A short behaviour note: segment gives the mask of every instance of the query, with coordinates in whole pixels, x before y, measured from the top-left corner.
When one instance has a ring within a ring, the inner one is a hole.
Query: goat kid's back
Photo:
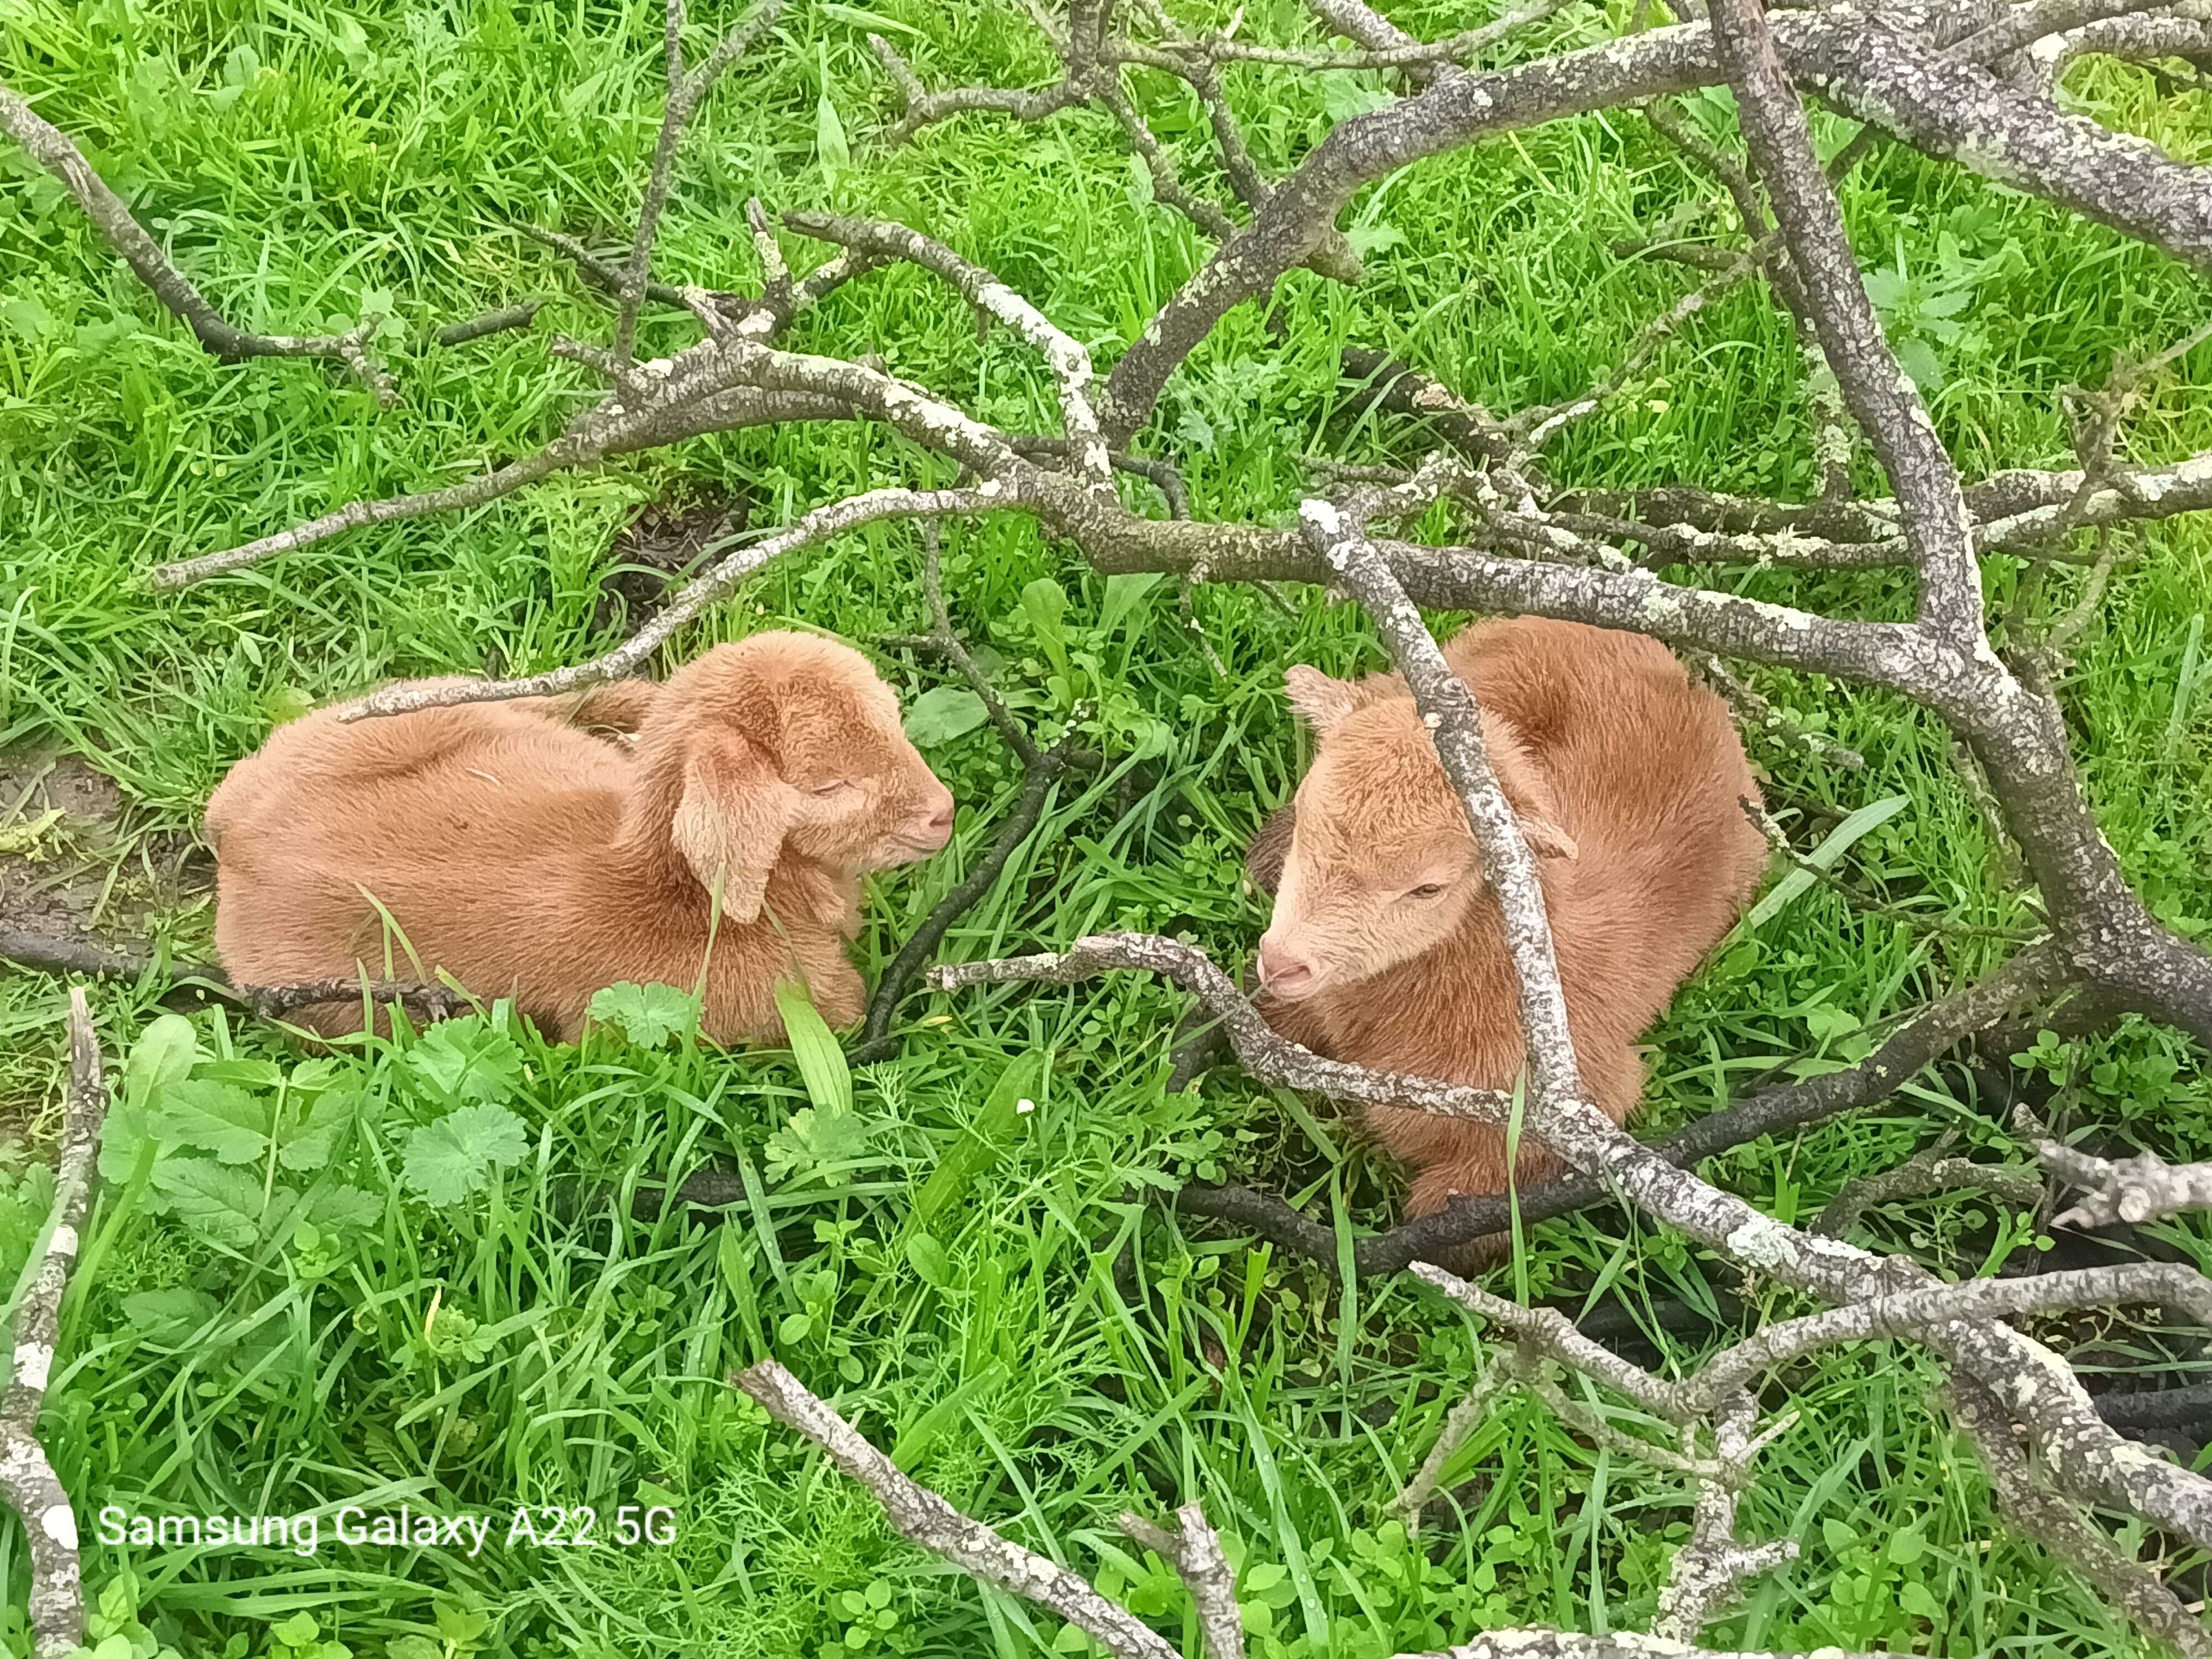
[[[766,634],[711,651],[657,689],[635,684],[572,709],[553,702],[467,705],[348,724],[327,710],[283,727],[227,777],[209,804],[207,830],[218,857],[217,951],[240,983],[272,984],[356,975],[410,979],[445,973],[482,997],[510,996],[552,1036],[573,1039],[596,990],[622,981],[704,986],[703,1031],[719,1042],[779,1037],[773,982],[797,974],[834,1024],[859,1018],[862,989],[843,948],[857,924],[860,873],[933,853],[951,832],[951,799],[900,732],[896,699],[857,652],[811,635]],[[328,1032],[359,1028],[356,1004],[324,1009],[313,1023]],[[635,732],[635,743],[607,743],[562,716]]]

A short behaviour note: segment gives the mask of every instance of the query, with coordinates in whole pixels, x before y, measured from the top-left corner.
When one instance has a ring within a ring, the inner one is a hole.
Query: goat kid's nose
[[[1261,988],[1279,993],[1291,993],[1310,983],[1316,976],[1312,962],[1273,936],[1262,937],[1257,957]]]
[[[934,808],[927,822],[927,832],[940,848],[950,840],[953,829],[955,815],[955,804],[950,792],[940,787],[937,793]]]

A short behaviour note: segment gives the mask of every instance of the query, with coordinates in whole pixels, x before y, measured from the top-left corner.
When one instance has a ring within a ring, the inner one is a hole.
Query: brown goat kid
[[[236,981],[263,986],[346,975],[426,980],[443,972],[480,997],[509,997],[551,1037],[574,1041],[595,991],[623,981],[703,989],[702,1032],[720,1043],[781,1037],[773,987],[779,978],[799,977],[832,1025],[860,1018],[864,988],[845,951],[858,926],[860,873],[928,856],[949,839],[954,803],[903,734],[895,696],[861,655],[843,644],[804,634],[768,633],[713,649],[657,687],[629,681],[582,698],[464,705],[349,724],[325,710],[283,726],[231,772],[210,800],[205,825],[218,860],[217,950]],[[308,1022],[326,1034],[361,1029],[358,1004],[317,1011]],[[593,726],[635,736],[618,744],[592,734]]]
[[[1762,876],[1767,848],[1740,804],[1757,795],[1751,771],[1724,706],[1652,640],[1577,623],[1520,618],[1479,624],[1456,635],[1444,653],[1481,703],[1488,755],[1539,862],[1577,1059],[1590,1097],[1618,1123],[1637,1106],[1644,1079],[1638,1039],[1736,918]],[[1408,690],[1395,674],[1347,683],[1297,666],[1285,676],[1291,703],[1317,735],[1317,754],[1291,805],[1264,825],[1249,859],[1256,882],[1276,891],[1275,916],[1259,948],[1262,1012],[1282,1033],[1334,1059],[1490,1088],[1510,1088],[1524,1064],[1516,988],[1497,899],[1486,881],[1474,840]],[[1504,1129],[1401,1109],[1370,1109],[1365,1120],[1380,1141],[1416,1169],[1407,1209],[1416,1216],[1441,1210],[1454,1195],[1495,1194],[1508,1188]],[[1558,1158],[1532,1136],[1522,1139],[1514,1178],[1527,1186],[1564,1173]],[[1471,1263],[1493,1257],[1504,1243],[1495,1236],[1470,1248]]]

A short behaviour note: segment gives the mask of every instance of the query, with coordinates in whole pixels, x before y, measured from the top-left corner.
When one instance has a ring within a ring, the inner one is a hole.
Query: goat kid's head
[[[657,702],[673,726],[682,765],[681,793],[670,829],[675,847],[702,884],[720,891],[725,915],[740,923],[758,918],[771,872],[780,859],[795,855],[843,878],[919,860],[940,850],[952,832],[954,800],[904,734],[896,696],[862,654],[837,641],[793,632],[769,632],[714,648],[672,677]]]
[[[1295,830],[1258,959],[1262,987],[1281,1000],[1299,1000],[1328,988],[1355,983],[1428,952],[1462,927],[1486,884],[1477,845],[1410,693],[1395,677],[1341,682],[1304,665],[1285,673],[1290,702],[1319,739],[1315,760],[1296,794]],[[1487,753],[1528,842],[1540,857],[1575,857],[1575,843],[1559,826],[1552,788],[1511,724],[1486,711],[1483,729]]]

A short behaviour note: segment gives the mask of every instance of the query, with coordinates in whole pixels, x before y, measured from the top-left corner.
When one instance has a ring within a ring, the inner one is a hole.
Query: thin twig
[[[706,60],[688,74],[684,73],[680,36],[684,20],[684,0],[666,0],[665,49],[666,96],[663,118],[641,205],[629,258],[622,276],[614,348],[617,361],[626,367],[632,360],[639,311],[644,301],[659,219],[672,185],[674,162],[685,131],[701,102],[725,72],[753,41],[773,27],[780,15],[782,0],[763,0],[757,15],[724,36]]]

